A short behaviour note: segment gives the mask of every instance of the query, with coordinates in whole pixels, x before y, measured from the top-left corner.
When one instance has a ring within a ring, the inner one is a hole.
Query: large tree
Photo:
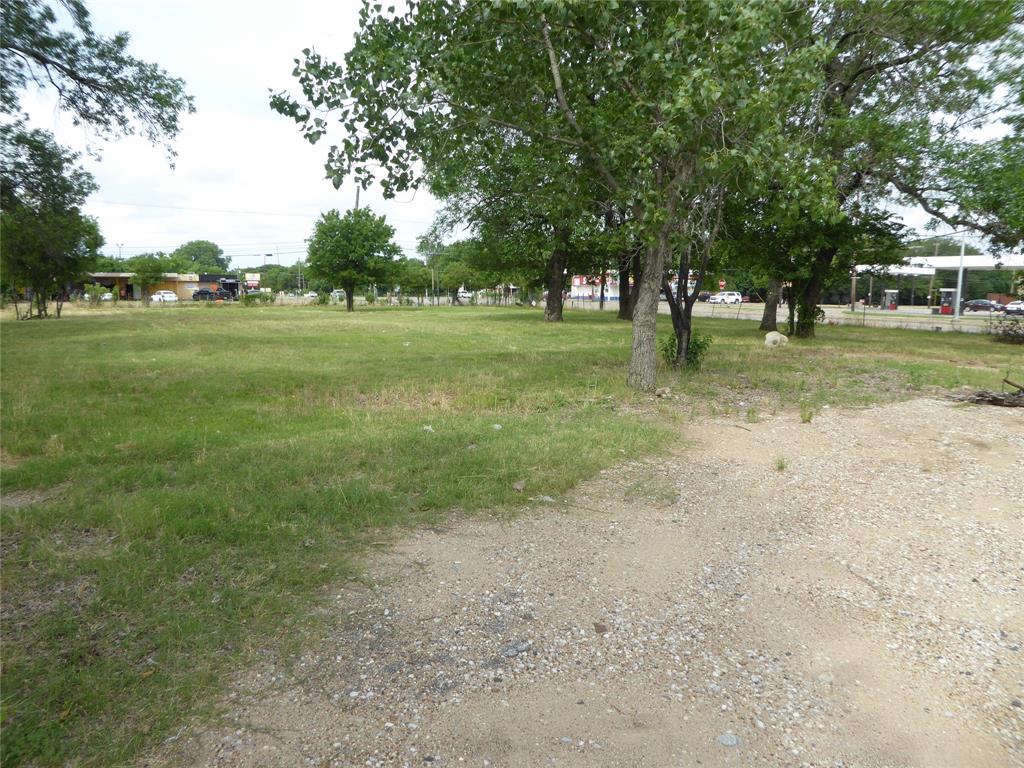
[[[79,280],[93,263],[103,242],[96,222],[82,213],[81,206],[96,187],[92,175],[75,165],[78,155],[59,146],[48,133],[40,130],[27,131],[19,124],[0,127],[0,146],[3,158],[0,180],[0,254],[5,282],[17,296],[21,289],[30,290],[32,295],[28,316],[47,317],[49,298],[57,297],[57,317],[69,283]]]
[[[272,99],[273,108],[301,123],[306,139],[316,141],[328,133],[328,117],[338,116],[347,134],[329,153],[328,173],[337,185],[350,173],[365,186],[383,166],[382,185],[386,194],[418,185],[417,162],[428,166],[448,148],[478,143],[483,129],[504,128],[514,142],[539,146],[568,172],[575,164],[586,166],[595,188],[590,197],[628,212],[634,237],[644,248],[633,318],[633,342],[628,381],[644,391],[655,387],[656,357],[655,331],[659,290],[668,258],[686,248],[688,212],[693,201],[706,200],[711,189],[728,190],[743,174],[786,173],[776,162],[783,103],[800,93],[809,70],[819,62],[819,51],[795,45],[807,36],[809,23],[796,5],[732,0],[720,3],[463,4],[452,0],[419,0],[402,16],[389,16],[366,3],[361,14],[362,27],[343,67],[307,50],[295,67],[304,101],[280,94]]]
[[[827,180],[838,214],[819,219],[827,227],[808,227],[800,276],[794,282],[798,312],[796,334],[813,337],[822,288],[830,278],[848,267],[841,255],[850,232],[870,229],[877,223],[882,202],[896,191],[923,205],[929,213],[997,237],[1007,238],[1005,210],[998,200],[999,192],[982,199],[974,184],[992,173],[1001,183],[983,185],[985,190],[1003,189],[1019,199],[1014,189],[1013,153],[999,150],[996,157],[970,142],[971,131],[999,117],[1012,116],[1020,110],[1023,3],[1013,0],[980,3],[835,0],[814,8],[812,39],[824,44],[829,52],[819,74],[820,80],[814,100],[793,103],[787,111],[789,129],[821,162],[812,172]],[[833,236],[821,236],[826,228]]]
[[[343,216],[335,209],[320,215],[308,245],[308,268],[311,276],[345,289],[347,311],[354,311],[354,294],[357,286],[386,281],[390,271],[390,264],[402,251],[393,241],[395,231],[382,216],[376,216],[369,208],[351,209]]]

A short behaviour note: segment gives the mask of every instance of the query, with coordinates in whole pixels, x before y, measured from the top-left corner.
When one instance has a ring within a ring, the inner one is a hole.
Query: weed
[[[758,423],[760,420],[760,415],[758,409],[754,406],[748,406],[746,413],[746,421],[749,423]]]
[[[787,466],[786,461],[784,457],[778,457],[775,462],[775,470],[781,473],[785,471]]]
[[[799,406],[801,423],[807,424],[811,422],[817,411],[813,404],[807,401],[801,401]]]

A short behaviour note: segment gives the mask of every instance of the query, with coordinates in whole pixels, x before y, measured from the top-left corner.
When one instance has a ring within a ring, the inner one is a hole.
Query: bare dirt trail
[[[343,587],[332,601],[340,620],[288,670],[265,665],[236,681],[225,725],[183,736],[148,764],[211,766],[779,766],[978,768],[1024,765],[1024,423],[1020,411],[920,400],[863,410],[825,410],[806,425],[793,413],[755,423],[719,421],[687,427],[674,454],[616,468],[583,485],[563,503],[540,501],[513,520],[479,519],[410,535],[372,565],[373,587]]]

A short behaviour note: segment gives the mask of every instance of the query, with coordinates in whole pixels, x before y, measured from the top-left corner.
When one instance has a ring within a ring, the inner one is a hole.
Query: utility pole
[[[360,204],[360,187],[357,182],[355,202],[355,210],[359,210]]]
[[[966,231],[962,236],[961,243],[956,295],[955,319],[959,320],[961,315],[962,293],[965,249],[966,237]]]
[[[857,276],[856,267],[854,267],[851,272],[851,285],[850,308],[851,313],[855,311],[856,297]]]
[[[122,253],[123,243],[117,243],[118,251],[118,258],[120,261]]]

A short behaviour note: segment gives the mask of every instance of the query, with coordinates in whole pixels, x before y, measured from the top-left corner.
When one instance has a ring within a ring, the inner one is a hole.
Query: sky
[[[305,244],[320,213],[335,207],[343,212],[355,204],[355,186],[347,181],[338,191],[323,176],[329,141],[313,146],[302,139],[295,124],[268,108],[269,90],[293,89],[293,62],[307,46],[339,60],[350,45],[358,23],[359,0],[324,2],[297,0],[279,4],[219,2],[196,0],[89,0],[88,5],[96,31],[106,36],[125,30],[131,34],[130,53],[185,80],[187,92],[195,97],[196,114],[183,116],[181,132],[173,145],[178,154],[171,169],[165,150],[133,136],[102,142],[58,111],[53,93],[25,93],[21,101],[33,125],[54,132],[59,142],[81,151],[90,145],[102,151],[99,163],[82,154],[82,165],[95,175],[99,188],[84,209],[99,221],[107,254],[128,256],[155,251],[169,252],[188,240],[205,239],[219,244],[237,268],[271,263],[291,264],[305,256]],[[395,241],[410,255],[414,255],[418,236],[429,228],[438,204],[424,189],[386,202],[377,187],[361,192],[360,203],[383,215],[396,230]]]
[[[96,30],[104,36],[127,30],[131,36],[130,53],[185,80],[187,91],[195,97],[196,114],[183,116],[173,169],[163,148],[133,136],[102,142],[57,109],[53,93],[25,92],[21,102],[33,125],[52,131],[61,143],[83,151],[89,145],[102,151],[99,162],[83,154],[82,164],[95,175],[99,188],[84,210],[99,221],[107,254],[126,257],[153,251],[169,252],[188,240],[205,239],[219,244],[237,269],[271,263],[291,264],[305,257],[305,244],[320,213],[335,207],[343,212],[355,204],[355,185],[348,181],[337,191],[324,177],[323,166],[330,140],[309,146],[292,121],[269,110],[269,91],[293,90],[292,69],[303,48],[310,47],[338,61],[350,45],[358,25],[359,0],[296,0],[283,4],[197,0],[91,0],[88,4]],[[396,231],[395,240],[408,256],[415,255],[417,238],[430,227],[439,204],[424,189],[385,201],[377,187],[361,192],[360,204],[384,215]],[[908,225],[920,231],[928,218],[922,211],[894,206]]]

